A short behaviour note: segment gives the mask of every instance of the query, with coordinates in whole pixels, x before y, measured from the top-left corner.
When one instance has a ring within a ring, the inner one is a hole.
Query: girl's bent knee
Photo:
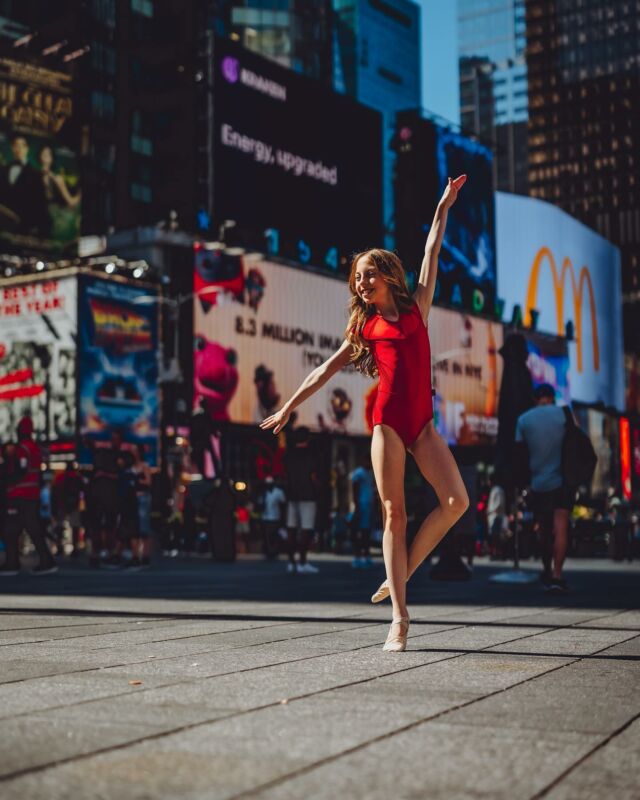
[[[457,520],[466,512],[469,507],[469,499],[466,493],[460,494],[450,495],[443,506],[443,509],[447,515]]]

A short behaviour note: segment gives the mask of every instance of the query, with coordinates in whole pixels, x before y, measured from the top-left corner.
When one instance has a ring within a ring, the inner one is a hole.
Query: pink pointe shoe
[[[385,580],[371,597],[371,603],[378,603],[390,596],[390,591],[387,580]]]
[[[406,650],[407,637],[409,629],[410,621],[409,617],[400,617],[392,620],[390,632],[383,647],[383,651],[388,652],[402,652]],[[399,633],[392,635],[393,625],[399,626]]]

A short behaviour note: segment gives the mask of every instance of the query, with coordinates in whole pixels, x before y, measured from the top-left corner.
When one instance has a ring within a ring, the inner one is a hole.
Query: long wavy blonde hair
[[[350,314],[344,337],[354,346],[355,354],[351,361],[357,370],[371,377],[377,376],[377,370],[373,356],[362,334],[365,323],[375,312],[375,305],[366,303],[356,292],[356,268],[359,260],[365,258],[376,267],[389,287],[399,312],[409,311],[413,303],[406,281],[404,267],[396,254],[387,250],[374,248],[356,254],[352,259],[348,284],[351,294],[349,310]]]

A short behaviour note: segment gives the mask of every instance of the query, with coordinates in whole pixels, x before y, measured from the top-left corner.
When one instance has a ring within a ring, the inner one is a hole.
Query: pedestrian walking
[[[119,430],[113,430],[110,443],[89,442],[93,456],[93,469],[88,494],[88,505],[91,540],[91,551],[90,566],[98,567],[101,563],[108,567],[118,567],[119,558],[116,552],[116,534],[119,518],[118,478],[120,470],[118,462],[122,454],[122,436]]]
[[[357,254],[352,262],[349,280],[351,313],[343,344],[327,361],[312,371],[280,410],[263,421],[260,426],[278,433],[286,424],[293,410],[326,383],[330,377],[350,363],[369,376],[380,376],[373,412],[372,465],[384,515],[383,551],[387,578],[371,598],[374,603],[391,596],[393,613],[391,627],[383,650],[397,652],[405,650],[409,626],[409,616],[406,603],[406,581],[468,507],[468,496],[453,456],[434,426],[429,341],[426,325],[435,290],[438,260],[449,210],[467,178],[463,175],[449,182],[438,205],[427,241],[417,286],[413,296],[409,293],[403,265],[394,253],[378,248]],[[404,473],[407,450],[411,453],[424,477],[433,487],[440,503],[421,524],[408,553],[406,538],[407,517],[404,496]]]
[[[267,475],[260,503],[262,509],[261,520],[264,554],[266,559],[271,560],[277,558],[278,551],[277,547],[278,531],[283,521],[283,510],[286,505],[286,495],[280,486],[276,485],[272,475]]]
[[[301,425],[290,433],[285,458],[285,465],[287,480],[287,545],[289,560],[286,570],[291,573],[296,572],[300,574],[316,574],[319,568],[307,562],[307,554],[314,532],[316,512],[317,480],[316,467],[317,455],[311,443],[309,429]],[[299,556],[296,563],[296,552]]]
[[[39,558],[39,563],[31,572],[35,575],[45,575],[57,571],[56,563],[47,545],[40,517],[40,503],[42,454],[39,446],[33,439],[34,426],[31,418],[25,416],[20,421],[17,428],[18,442],[11,452],[10,460],[7,465],[7,482],[4,527],[6,547],[6,563],[0,570],[0,574],[7,576],[17,575],[20,569],[19,552],[19,539],[24,530],[31,538]]]
[[[521,453],[521,458],[528,458],[531,480],[530,502],[537,528],[543,567],[541,579],[546,589],[554,593],[565,593],[568,588],[562,574],[568,546],[569,513],[576,493],[564,483],[562,469],[562,452],[566,429],[566,418],[563,409],[555,405],[555,390],[550,384],[541,384],[534,391],[536,406],[519,416],[516,427],[516,444],[526,444],[526,452]]]
[[[152,474],[151,469],[144,457],[144,448],[141,444],[134,448],[132,470],[135,477],[135,485],[137,508],[137,539],[134,545],[133,558],[135,564],[145,568],[150,565],[151,543],[151,502]]]
[[[68,462],[64,470],[55,480],[53,489],[54,505],[57,526],[62,540],[65,521],[69,524],[72,534],[72,557],[77,557],[80,552],[80,533],[82,525],[82,515],[81,510],[84,488],[84,481],[75,462]]]
[[[351,526],[353,549],[352,568],[357,569],[369,569],[373,567],[373,563],[370,557],[370,540],[373,516],[374,494],[374,477],[368,457],[361,454],[357,468],[351,472],[350,477],[353,491],[354,509],[351,519]]]

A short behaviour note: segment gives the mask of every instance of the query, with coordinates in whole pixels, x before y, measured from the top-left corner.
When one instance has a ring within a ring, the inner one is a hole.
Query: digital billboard
[[[18,252],[41,251],[55,255],[74,250],[80,232],[81,202],[78,161],[76,155],[77,136],[74,125],[70,74],[43,68],[35,64],[0,57],[0,241],[6,249]]]
[[[17,422],[26,413],[33,419],[36,434],[52,442],[72,441],[75,436],[76,422],[76,344],[77,322],[77,279],[73,277],[25,282],[7,282],[0,290],[0,443],[14,439]]]
[[[497,412],[499,391],[502,373],[502,359],[498,357],[498,351],[503,343],[503,330],[500,324],[439,307],[433,307],[429,316],[429,332],[432,352],[435,425],[448,444],[464,446],[491,444],[495,442],[498,426]]]
[[[344,272],[349,254],[363,249],[381,245],[381,114],[322,87],[316,82],[262,58],[229,41],[215,39],[213,55],[213,225],[214,232],[226,221],[233,221],[243,243],[249,241],[255,249],[333,271]]]
[[[569,342],[569,382],[572,399],[587,403],[600,402],[620,410],[624,409],[624,381],[622,327],[622,304],[619,250],[599,235],[551,204],[529,198],[497,192],[496,199],[498,270],[498,294],[505,302],[506,319],[512,318],[514,306],[520,306],[525,326],[530,326],[535,316],[538,330],[563,336],[568,322],[572,338]]]
[[[87,440],[108,440],[114,430],[119,430],[125,442],[144,445],[146,461],[153,466],[157,465],[159,426],[158,345],[159,304],[157,292],[151,288],[116,281],[82,277],[79,286],[79,325],[78,358],[80,458],[84,463],[92,461]]]
[[[426,241],[437,205],[450,177],[466,174],[468,179],[455,204],[450,210],[440,255],[435,301],[479,313],[494,314],[496,293],[495,217],[491,151],[484,145],[420,117],[415,111],[398,113],[395,145],[397,152],[396,211],[396,242],[399,254],[408,269],[419,271]]]
[[[225,292],[211,293],[213,281],[206,282],[196,269],[194,312],[194,406],[203,405],[213,420],[256,424],[278,408],[298,387],[311,370],[328,358],[342,343],[348,316],[349,290],[343,281],[284,266],[256,257],[236,258],[235,281],[231,282],[231,264],[225,272]],[[326,430],[349,434],[366,434],[370,432],[370,419],[376,383],[351,367],[342,371],[297,409],[297,422],[314,430]]]
[[[617,474],[619,456],[618,419],[614,416],[594,409],[583,407],[574,407],[573,411],[579,425],[589,436],[597,456],[597,461],[590,489],[592,496],[605,496],[610,488],[618,485]]]
[[[550,385],[555,389],[556,400],[559,404],[566,405],[571,403],[571,396],[569,380],[569,357],[566,339],[559,337],[546,335],[532,331],[523,331],[529,353],[527,364],[535,387],[545,383]]]

